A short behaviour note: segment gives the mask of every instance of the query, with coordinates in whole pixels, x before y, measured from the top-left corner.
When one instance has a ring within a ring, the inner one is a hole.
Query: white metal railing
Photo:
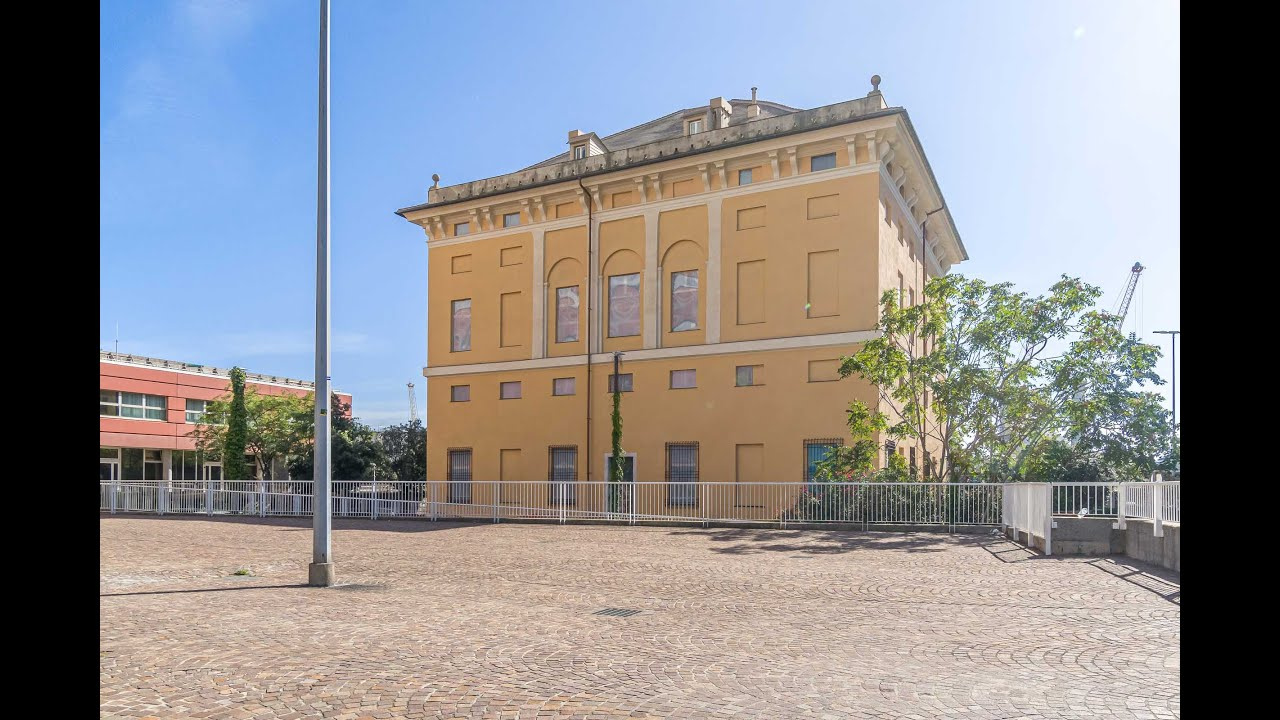
[[[1005,526],[1042,539],[1049,553],[1054,516],[1078,515],[1083,507],[1092,515],[1117,518],[1114,527],[1124,529],[1126,519],[1152,519],[1156,536],[1162,536],[1164,522],[1180,522],[1180,482],[971,484],[967,483],[696,483],[696,492],[689,492],[688,483],[655,482],[445,481],[409,482],[333,481],[333,511],[336,518],[419,518],[435,520],[591,520],[633,524],[650,522],[776,524],[782,527],[805,524],[979,526]],[[100,511],[137,513],[281,516],[311,516],[313,487],[310,481],[260,482],[100,482]]]
[[[631,524],[652,522],[802,524],[907,525],[1001,525],[1002,486],[998,484],[901,483],[696,483],[696,492],[690,492],[689,483],[646,482],[454,481],[409,482],[333,481],[333,513],[337,517],[509,520],[600,520]],[[223,482],[208,483],[100,482],[101,511],[215,515],[310,516],[313,485],[309,482]]]
[[[1043,550],[1046,555],[1052,555],[1053,499],[1053,486],[1048,483],[1011,483],[1004,486],[1002,523],[1007,528],[1011,528],[1029,534],[1027,545],[1033,545],[1035,536],[1041,538],[1044,545]]]
[[[1165,522],[1180,523],[1180,480],[1166,482],[1150,482],[1120,483],[1118,493],[1122,498],[1123,512],[1118,516],[1116,528],[1125,529],[1127,519],[1137,519],[1152,520],[1154,528],[1153,536],[1164,537],[1163,526]]]

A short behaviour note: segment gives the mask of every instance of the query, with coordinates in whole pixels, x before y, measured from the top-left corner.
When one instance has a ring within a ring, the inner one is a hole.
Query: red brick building
[[[221,480],[221,463],[205,461],[197,457],[195,440],[192,434],[207,402],[230,393],[229,368],[220,368],[100,350],[100,481],[164,481]],[[246,386],[266,395],[290,394],[303,396],[314,391],[313,382],[246,372]],[[334,391],[345,405],[352,402],[351,395]],[[284,467],[276,467],[272,474],[275,478],[284,477]]]

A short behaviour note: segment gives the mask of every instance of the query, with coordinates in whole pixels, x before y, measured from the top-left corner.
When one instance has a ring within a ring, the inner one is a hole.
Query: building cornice
[[[100,349],[100,362],[110,364],[205,377],[213,377],[230,380],[230,368],[221,368],[124,353],[115,353]],[[278,376],[270,376],[245,371],[246,382],[255,384],[314,391],[314,382]],[[347,395],[348,393],[334,389],[333,394]]]
[[[465,201],[615,172],[625,168],[642,166],[757,142],[906,112],[903,108],[884,108],[879,97],[861,98],[793,113],[755,120],[682,137],[663,140],[551,165],[533,168],[480,180],[434,189],[440,200],[398,209],[395,213],[402,216],[415,211],[440,208]]]

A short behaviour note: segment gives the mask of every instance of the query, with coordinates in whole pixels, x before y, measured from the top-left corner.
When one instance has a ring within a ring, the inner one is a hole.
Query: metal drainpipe
[[[591,314],[592,304],[592,283],[591,279],[595,271],[592,248],[593,210],[593,198],[579,177],[578,184],[584,193],[587,201],[588,212],[587,239],[588,261],[586,303],[587,324],[586,341],[586,453],[586,482],[590,483],[592,459],[591,451],[592,395],[592,327],[593,323]]]

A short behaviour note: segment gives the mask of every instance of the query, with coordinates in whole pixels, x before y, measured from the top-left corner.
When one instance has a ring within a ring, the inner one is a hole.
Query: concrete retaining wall
[[[1154,537],[1154,522],[1147,520],[1128,519],[1125,530],[1112,529],[1115,518],[1084,518],[1060,517],[1055,519],[1056,526],[1052,532],[1053,555],[1096,555],[1121,554],[1180,572],[1180,523],[1163,523],[1163,537]],[[1037,547],[1043,547],[1042,541]]]

